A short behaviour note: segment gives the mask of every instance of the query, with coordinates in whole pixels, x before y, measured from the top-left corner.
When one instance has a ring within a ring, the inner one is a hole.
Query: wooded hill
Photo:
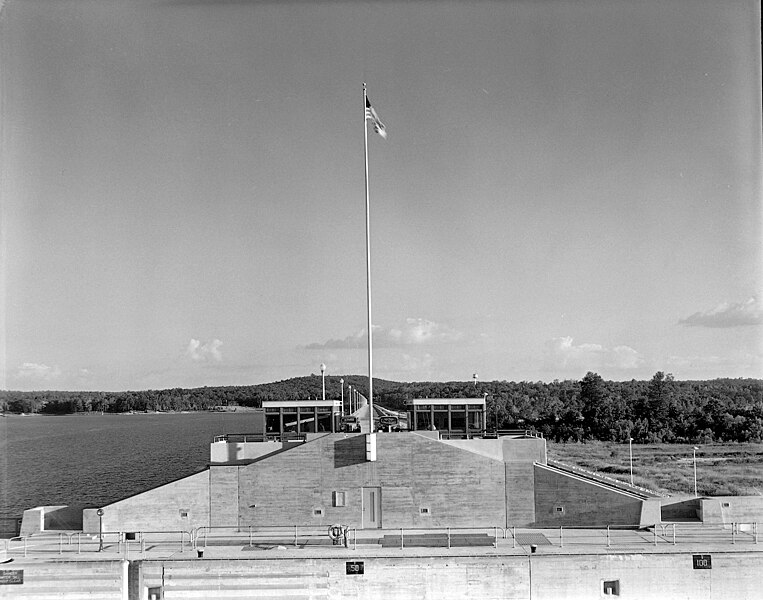
[[[542,382],[419,382],[403,383],[374,378],[374,401],[391,409],[403,410],[407,399],[418,398],[487,397],[487,428],[534,428],[554,441],[577,441],[589,439],[624,442],[631,436],[636,442],[763,442],[763,379],[719,379],[704,381],[677,381],[670,375],[658,371],[650,381],[605,382],[599,375],[590,372],[581,380]],[[60,414],[82,412],[177,411],[210,410],[220,405],[260,407],[263,400],[320,399],[322,391],[320,374],[259,385],[114,392],[26,392],[0,391],[0,409],[16,413]],[[341,394],[340,377],[344,379],[345,399],[350,385],[365,395],[367,391],[367,377],[345,375],[326,377],[326,398],[339,399]]]

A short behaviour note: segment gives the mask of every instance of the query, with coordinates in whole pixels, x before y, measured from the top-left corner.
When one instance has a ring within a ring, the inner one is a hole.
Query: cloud
[[[695,313],[684,319],[679,320],[680,325],[714,328],[724,328],[760,325],[763,321],[763,311],[755,296],[746,301],[739,303],[722,303],[710,310]]]
[[[25,380],[50,381],[57,379],[61,376],[61,372],[60,368],[56,366],[52,367],[44,364],[26,362],[17,368],[16,379]]]
[[[573,344],[573,337],[558,337],[547,341],[545,347],[544,370],[595,370],[605,368],[610,368],[626,370],[636,369],[644,365],[644,359],[638,352],[629,346],[619,345],[609,349],[599,344],[587,343],[577,345]]]
[[[403,325],[387,329],[377,326],[373,326],[373,342],[375,348],[387,348],[417,346],[433,345],[460,341],[464,337],[462,333],[447,325],[421,318],[407,318]],[[325,342],[308,344],[305,348],[313,350],[318,349],[348,349],[365,348],[367,344],[367,331],[364,329],[343,339],[331,339]]]
[[[187,347],[185,355],[194,361],[201,362],[211,361],[222,362],[222,356],[220,348],[224,343],[218,339],[215,339],[210,342],[203,343],[199,340],[192,338]]]

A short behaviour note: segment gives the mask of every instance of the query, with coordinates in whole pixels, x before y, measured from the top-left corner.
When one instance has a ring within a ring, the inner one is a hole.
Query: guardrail
[[[17,536],[3,541],[5,554],[10,557],[17,555],[27,557],[29,553],[60,554],[67,552],[74,552],[78,554],[94,552],[114,552],[128,556],[131,549],[145,554],[147,543],[176,548],[181,553],[192,549],[192,535],[190,531],[172,531],[107,532],[99,533],[68,532],[35,534],[30,536]]]
[[[200,527],[192,531],[155,531],[86,533],[78,532],[45,533],[2,540],[2,549],[7,557],[35,555],[61,555],[67,553],[102,555],[112,553],[129,558],[131,552],[144,555],[149,551],[165,556],[196,550],[200,559],[209,546],[233,546],[266,549],[277,547],[306,548],[339,545],[356,550],[359,545],[396,549],[419,547],[444,548],[483,547],[521,549],[533,553],[540,549],[573,547],[637,549],[657,546],[720,545],[757,545],[759,541],[759,522],[720,524],[680,523],[659,523],[644,529],[620,526],[537,528],[434,528],[358,529],[346,526],[319,527],[314,525],[302,525],[255,527]]]

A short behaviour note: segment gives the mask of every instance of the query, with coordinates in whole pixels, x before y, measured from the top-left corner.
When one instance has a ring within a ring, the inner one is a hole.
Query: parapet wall
[[[41,560],[21,559],[4,566],[4,571],[11,571],[24,582],[1,587],[0,597],[17,600],[61,599],[144,600],[151,597],[184,600],[213,597],[220,600],[248,597],[361,598],[368,600],[458,600],[478,598],[483,600],[572,600],[611,597],[605,590],[616,590],[619,597],[643,600],[670,598],[689,598],[696,600],[750,599],[760,597],[759,575],[763,570],[763,552],[714,552],[703,549],[705,568],[697,569],[693,553],[544,554],[516,555],[428,555],[423,550],[416,555],[384,556],[341,550],[320,557],[291,555],[233,559],[131,560]]]
[[[416,600],[508,599],[513,600],[572,600],[608,597],[604,587],[617,588],[619,597],[640,599],[687,598],[703,600],[726,600],[730,598],[755,598],[759,590],[758,574],[763,571],[763,553],[711,553],[711,569],[694,569],[693,553],[532,555],[516,556],[410,556],[390,557],[368,556],[359,552],[341,557],[307,558],[302,559],[147,561],[141,564],[142,589],[161,589],[166,598],[199,598],[206,591],[221,599],[240,597],[242,590],[259,591],[275,598],[296,595],[313,598],[346,598]],[[357,571],[362,563],[363,574],[348,574],[352,567]]]

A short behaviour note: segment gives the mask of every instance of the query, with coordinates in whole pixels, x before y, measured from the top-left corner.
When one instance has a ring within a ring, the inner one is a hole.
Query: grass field
[[[696,452],[697,490],[699,495],[715,496],[724,495],[763,495],[763,443],[733,444],[702,444]],[[633,444],[633,472],[635,485],[664,494],[677,495],[694,494],[693,444]],[[548,459],[579,467],[628,483],[630,478],[629,444],[618,444],[609,442],[561,443],[548,442]]]

